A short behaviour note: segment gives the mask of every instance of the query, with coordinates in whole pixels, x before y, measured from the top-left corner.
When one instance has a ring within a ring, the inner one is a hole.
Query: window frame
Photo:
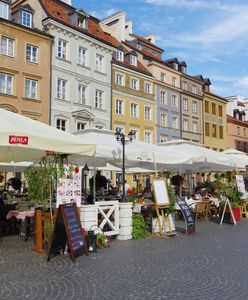
[[[98,109],[103,109],[103,102],[104,98],[103,100],[104,92],[102,90],[96,89],[95,92],[95,98],[94,107]]]
[[[2,11],[3,13],[2,15],[0,14],[0,17],[4,19],[7,19],[8,21],[9,17],[9,10],[10,6],[6,3],[2,2],[0,2],[0,12]],[[4,14],[4,9],[1,10],[1,6],[3,9],[5,6],[6,10],[6,17]]]
[[[78,83],[78,93],[77,102],[78,104],[85,105],[86,103],[86,94],[87,86],[80,83]],[[82,91],[83,89],[84,87],[84,91]]]
[[[1,49],[0,54],[6,56],[11,57],[15,57],[15,39],[11,38],[7,37],[9,36],[2,35],[1,38]],[[6,53],[3,53],[2,48],[3,50],[3,39],[6,39]],[[10,46],[10,42],[12,42],[12,48]],[[9,52],[9,51],[11,48],[12,50],[12,53]]]
[[[64,79],[60,78],[57,78],[57,83],[56,98],[62,100],[66,100],[67,93],[66,89],[67,91],[67,83],[68,81]]]
[[[133,118],[139,118],[139,105],[136,103],[132,102],[131,104],[130,102],[130,116]],[[133,106],[137,107],[135,108],[137,109],[133,109]],[[135,110],[136,112],[134,115]]]
[[[78,64],[80,64],[82,66],[86,66],[87,64],[87,49],[83,47],[79,46],[78,51]],[[82,50],[86,53],[81,53],[80,50]]]
[[[38,98],[38,80],[33,79],[29,78],[25,78],[25,98],[35,100],[39,99]],[[35,95],[36,96],[32,97],[32,93],[33,83],[35,83]],[[29,86],[27,91],[27,89],[27,82],[29,82]]]
[[[120,99],[116,99],[115,104],[115,114],[118,115],[122,115],[122,117],[125,113],[124,102],[124,100]]]
[[[29,11],[22,10],[22,17],[21,24],[26,27],[31,28],[32,28],[33,17],[32,13],[28,12]],[[30,17],[30,24],[28,23],[27,22],[26,25],[24,21],[26,17],[26,22],[28,21],[27,15],[28,16]]]
[[[57,53],[57,57],[64,60],[67,60],[68,54],[68,41],[67,41],[63,39],[59,38],[58,41]]]
[[[2,92],[0,89],[0,93],[2,94],[9,95],[13,95],[14,91],[13,92],[14,80],[14,75],[7,73],[0,72],[0,76],[3,75],[4,77],[4,86],[3,84],[4,89]],[[10,94],[8,91],[8,78],[11,78],[11,89]]]
[[[38,64],[39,58],[39,47],[28,43],[26,45],[26,53],[25,53],[26,55],[25,60],[26,58],[26,62]],[[30,52],[30,60],[27,59],[28,46],[29,47],[31,47]],[[33,51],[35,49],[37,50],[36,55],[36,60],[34,60],[35,56]]]
[[[67,122],[68,120],[64,118],[57,117],[55,120],[56,120],[56,128],[62,131],[66,132],[67,130]],[[58,121],[60,121],[65,122],[64,126],[64,130],[62,129],[63,127],[63,125],[61,129],[61,127],[58,127]]]
[[[144,119],[147,121],[152,121],[152,107],[146,105],[144,108]]]
[[[104,56],[98,53],[96,53],[96,57],[95,66],[96,71],[101,72],[103,73],[104,71]]]

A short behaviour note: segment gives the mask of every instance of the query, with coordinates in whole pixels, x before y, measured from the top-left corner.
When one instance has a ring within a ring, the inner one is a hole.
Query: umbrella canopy
[[[18,162],[16,163],[13,162],[9,163],[0,163],[0,172],[22,172],[26,170],[29,166],[33,164],[32,162]]]
[[[173,151],[165,149],[162,150],[159,146],[152,144],[147,143],[133,140],[133,141],[126,145],[125,150],[126,168],[135,167],[139,167],[143,168],[154,169],[154,163],[155,161],[159,169],[162,168],[164,169],[172,165],[178,168],[180,164],[187,164],[192,162],[192,155],[188,154],[178,151]],[[104,167],[108,161],[112,165],[120,167],[122,163],[122,145],[118,142],[116,140],[114,131],[106,130],[90,129],[77,132],[74,133],[88,143],[97,143],[96,147],[95,164],[97,166],[102,165],[103,161],[105,162]],[[88,164],[92,165],[90,162]]]
[[[0,131],[0,161],[2,162],[39,160],[44,156],[51,152],[59,154],[66,154],[91,156],[95,154],[95,145],[85,143],[83,139],[57,129],[42,123],[3,109],[0,109],[0,118],[1,122]]]
[[[181,165],[181,173],[199,172],[224,171],[232,170],[236,167],[231,157],[229,157],[221,152],[219,152],[209,149],[205,148],[201,145],[197,143],[192,142],[183,140],[176,140],[158,144],[161,148],[173,151],[179,150],[187,154],[191,154],[193,157],[193,165]]]
[[[236,168],[242,170],[246,170],[246,166],[248,165],[248,157],[246,153],[239,151],[235,149],[228,149],[223,151],[223,153],[224,153],[234,161]]]

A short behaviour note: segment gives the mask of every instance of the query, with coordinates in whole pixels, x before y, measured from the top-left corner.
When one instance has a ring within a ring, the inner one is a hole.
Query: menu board
[[[195,221],[191,210],[183,197],[178,197],[177,195],[176,200],[176,202],[180,208],[184,218],[186,227],[186,233],[187,235],[194,234],[195,232]]]
[[[170,201],[169,198],[166,184],[164,180],[160,179],[157,179],[153,180],[153,187],[156,204],[160,206],[163,205],[170,205]]]
[[[76,203],[77,207],[81,207],[81,200],[82,180],[81,176],[82,172],[82,167],[75,167],[71,175],[68,169],[65,174],[64,178],[59,178],[57,182],[57,196],[56,207],[58,208],[60,204],[75,203]]]
[[[75,204],[65,204],[59,206],[55,219],[54,229],[51,244],[49,250],[48,261],[50,260],[51,256],[53,256],[60,253],[60,250],[64,251],[68,243],[69,252],[72,260],[74,263],[76,258],[84,253],[88,254],[86,242],[85,237],[82,232],[81,227],[80,221],[77,212],[77,208]]]

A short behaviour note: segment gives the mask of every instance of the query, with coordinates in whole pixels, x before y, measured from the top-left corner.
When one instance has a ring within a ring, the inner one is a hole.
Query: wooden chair
[[[194,210],[193,208],[193,212],[195,215],[195,220],[197,221],[198,216],[204,216],[206,219],[207,221],[208,213],[208,203],[210,202],[206,201],[198,201],[200,202],[196,203]]]

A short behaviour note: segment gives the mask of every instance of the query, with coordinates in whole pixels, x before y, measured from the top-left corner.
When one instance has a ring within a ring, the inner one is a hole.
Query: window
[[[237,135],[240,135],[240,127],[237,127]]]
[[[84,130],[86,125],[85,123],[81,122],[77,122],[77,131]]]
[[[197,89],[195,85],[192,85],[192,92],[196,94],[197,93]]]
[[[177,129],[178,127],[178,117],[174,116],[172,116],[172,127],[173,129]]]
[[[219,138],[222,139],[223,139],[223,126],[219,126]]]
[[[116,114],[123,115],[124,115],[124,104],[123,100],[118,100],[117,98],[116,103]]]
[[[165,135],[160,135],[160,143],[166,142],[168,139],[169,138]]]
[[[58,57],[62,59],[67,59],[67,44],[69,44],[65,41],[61,39],[59,39],[58,44]]]
[[[160,94],[160,99],[161,103],[165,103],[163,104],[167,103],[167,96],[165,91],[161,91]]]
[[[38,63],[38,47],[28,44],[26,46],[26,60],[27,62]]]
[[[176,77],[172,77],[172,85],[175,86],[176,86],[176,80],[177,78]]]
[[[66,120],[64,119],[56,119],[56,128],[63,131],[66,131]]]
[[[214,114],[215,116],[216,112],[216,107],[215,103],[212,103],[212,114]]]
[[[4,3],[0,2],[0,17],[5,19],[9,19],[9,5],[8,5]]]
[[[28,12],[24,11],[22,11],[22,25],[27,26],[25,27],[30,27],[31,29],[32,25],[32,14]]]
[[[193,101],[192,106],[192,111],[193,113],[197,113],[197,102],[195,101]]]
[[[173,68],[176,70],[178,70],[178,64],[177,63],[173,63]]]
[[[145,120],[152,120],[152,115],[151,114],[152,110],[151,107],[145,106]]]
[[[78,26],[82,28],[86,29],[87,25],[87,22],[85,18],[81,19],[78,19]]]
[[[96,54],[96,70],[102,72],[103,72],[103,63],[104,57],[102,55],[98,54]]]
[[[160,77],[162,82],[166,82],[165,81],[166,76],[165,73],[161,73],[161,77]]]
[[[163,113],[161,113],[160,120],[160,125],[164,127],[167,126],[167,114]]]
[[[81,104],[85,104],[86,100],[86,86],[79,84],[78,85],[78,103]]]
[[[145,132],[144,137],[144,141],[148,143],[151,143],[152,139],[152,133],[150,132]]]
[[[217,136],[217,125],[213,124],[212,125],[212,137],[216,138]]]
[[[130,55],[130,64],[136,66],[137,66],[137,57],[133,55]]]
[[[205,101],[205,113],[209,113],[209,101]]]
[[[184,80],[182,84],[183,86],[182,85],[183,90],[187,90],[187,82],[185,81]]]
[[[188,109],[188,99],[187,98],[183,98],[183,109],[187,111]]]
[[[139,136],[138,131],[137,129],[132,129],[133,135],[133,139],[135,140],[139,140]]]
[[[172,98],[171,103],[172,107],[177,107],[177,96],[176,95],[172,95]]]
[[[8,74],[0,73],[0,93],[11,95],[13,94],[13,76]]]
[[[135,103],[131,103],[131,117],[138,117],[139,115],[138,106],[139,105]]]
[[[37,99],[37,88],[38,82],[36,80],[26,79],[25,82],[25,97],[28,98],[33,99]]]
[[[67,81],[62,79],[58,79],[57,82],[57,98],[60,99],[65,100],[66,96],[66,87]]]
[[[12,56],[13,58],[14,54],[14,40],[4,36],[2,36],[1,43],[1,54],[3,55]]]
[[[135,90],[138,90],[139,89],[138,80],[137,79],[133,79],[132,77],[131,82],[131,88]]]
[[[118,74],[116,74],[116,84],[119,85],[123,86],[124,84],[124,75]]]
[[[209,123],[205,123],[205,134],[208,138],[210,135],[210,124]]]
[[[193,122],[192,127],[194,133],[198,133],[198,123],[197,122]]]
[[[95,96],[95,108],[102,109],[103,107],[103,91],[97,90],[96,89]]]
[[[151,94],[152,92],[152,87],[151,83],[147,83],[146,81],[145,85],[145,89],[143,90],[147,93]]]
[[[124,60],[124,56],[123,51],[118,50],[115,52],[115,56],[117,60],[122,61]]]
[[[219,117],[222,117],[223,115],[223,108],[220,104],[218,107],[219,115]]]
[[[85,48],[81,47],[79,47],[78,54],[78,63],[81,65],[86,66],[87,54],[87,50]]]
[[[187,70],[185,66],[181,66],[181,69],[182,73],[186,74],[186,70]]]
[[[184,119],[183,122],[183,129],[184,131],[188,131],[189,129],[189,121]]]

